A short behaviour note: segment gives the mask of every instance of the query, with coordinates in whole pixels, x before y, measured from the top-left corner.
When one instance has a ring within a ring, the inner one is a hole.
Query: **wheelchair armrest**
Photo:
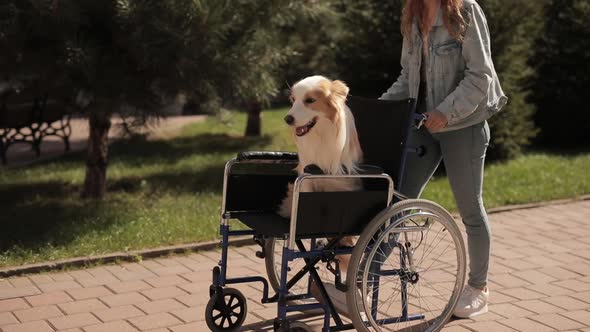
[[[372,165],[359,165],[357,169],[357,174],[362,175],[376,175],[381,174],[385,171],[380,167]],[[309,164],[304,168],[304,172],[309,174],[316,175],[323,175],[325,174],[322,170],[321,168],[314,164]]]
[[[237,158],[238,161],[255,160],[276,160],[297,161],[298,157],[297,153],[290,152],[274,151],[247,151],[238,153]]]

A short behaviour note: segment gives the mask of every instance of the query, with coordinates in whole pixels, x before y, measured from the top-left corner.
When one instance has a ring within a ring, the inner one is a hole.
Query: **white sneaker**
[[[489,291],[487,286],[485,290],[476,289],[468,285],[466,285],[461,294],[457,305],[454,310],[453,314],[457,317],[462,318],[470,318],[488,312],[488,307]]]

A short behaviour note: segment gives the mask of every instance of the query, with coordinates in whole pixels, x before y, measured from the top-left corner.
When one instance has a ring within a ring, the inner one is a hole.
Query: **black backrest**
[[[287,192],[287,184],[294,181],[298,175],[294,169],[297,165],[295,161],[287,163],[241,163],[237,164],[232,168],[232,172],[228,179],[226,197],[226,211],[276,211],[280,205]]]
[[[376,215],[386,207],[388,195],[387,187],[382,180],[368,181],[364,182],[365,191],[338,192],[313,192],[300,194],[297,227],[298,237],[358,235]],[[410,116],[412,109],[411,100],[393,101],[387,101],[353,96],[349,96],[347,103],[355,118],[355,122],[364,158],[363,163],[381,167],[389,175],[393,178],[395,187],[399,181],[399,174],[407,131],[410,125]]]
[[[398,184],[402,154],[404,147],[403,145],[409,124],[409,117],[411,113],[411,104],[409,99],[398,101],[389,101],[353,96],[349,96],[347,103],[355,118],[355,122],[364,157],[363,163],[373,165],[380,166],[388,174],[393,178],[395,184]]]
[[[364,181],[365,191],[335,192],[305,192],[300,194],[299,201],[297,232],[299,237],[358,235],[375,216],[386,207],[388,195],[384,180]],[[409,124],[409,117],[411,109],[409,100],[399,101],[387,101],[350,96],[347,103],[353,113],[364,157],[364,163],[379,166],[397,182],[404,141]],[[295,164],[245,164],[238,164],[228,180],[226,203],[226,211],[276,211],[287,191],[287,182],[293,181],[297,176],[293,169]]]

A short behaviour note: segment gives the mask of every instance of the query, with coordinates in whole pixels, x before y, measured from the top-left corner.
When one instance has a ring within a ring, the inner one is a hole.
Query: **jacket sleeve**
[[[465,35],[463,43],[462,52],[466,67],[464,77],[453,92],[448,95],[436,108],[446,116],[448,121],[448,126],[456,123],[473,113],[486,96],[493,79],[493,65],[491,55],[490,40],[490,36],[485,16],[481,8],[478,4],[474,4],[468,7],[470,20]]]
[[[390,100],[400,100],[409,98],[409,77],[408,56],[409,46],[406,38],[403,38],[403,42],[401,58],[401,65],[402,69],[400,74],[396,81],[379,99]]]

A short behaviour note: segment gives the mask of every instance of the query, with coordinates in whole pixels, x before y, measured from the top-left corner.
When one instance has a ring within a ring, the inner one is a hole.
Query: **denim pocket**
[[[460,69],[461,49],[461,44],[454,40],[439,44],[434,47],[434,52],[436,60],[437,66],[439,66],[441,70],[440,71],[446,75],[448,75],[457,71]]]
[[[439,56],[445,56],[449,55],[450,56],[455,55],[459,53],[461,49],[461,43],[455,40],[451,40],[439,44],[434,46],[434,53]]]

